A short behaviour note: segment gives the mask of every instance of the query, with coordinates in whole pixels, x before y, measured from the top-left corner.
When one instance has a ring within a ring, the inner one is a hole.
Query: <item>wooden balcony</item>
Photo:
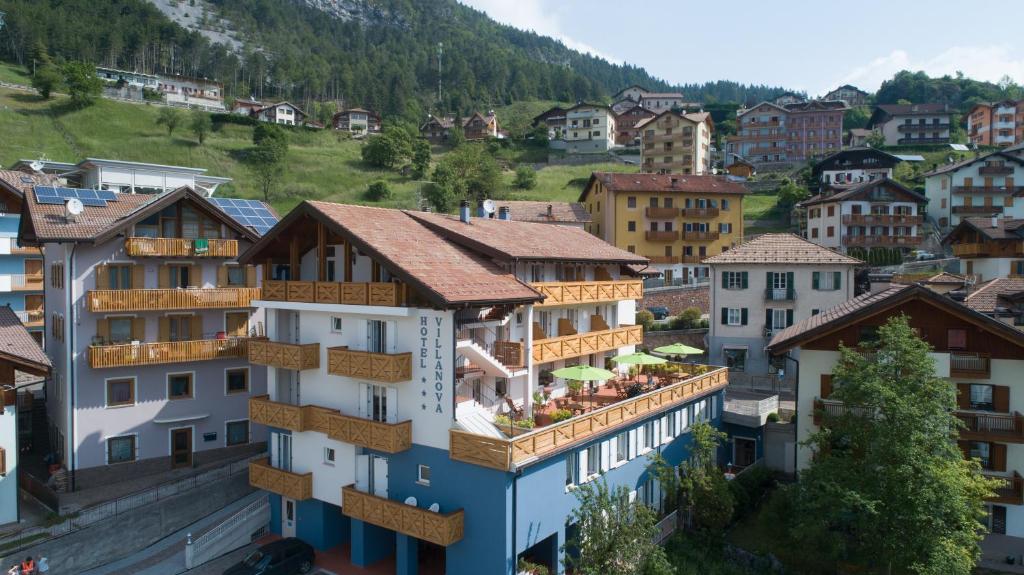
[[[1024,478],[1015,470],[1010,477],[990,475],[985,474],[987,478],[994,479],[1002,481],[1002,485],[996,488],[994,496],[986,499],[989,503],[1015,505],[1024,505]]]
[[[690,218],[715,218],[719,216],[720,212],[719,208],[684,208],[682,211],[683,217]]]
[[[238,256],[239,245],[237,240],[219,239],[207,239],[205,248],[201,245],[202,241],[180,238],[165,238],[129,237],[125,240],[125,251],[128,256],[137,257],[193,257],[234,258]]]
[[[981,257],[989,255],[992,247],[986,243],[959,243],[952,246],[954,256],[959,257]]]
[[[535,363],[545,363],[562,359],[567,359],[614,349],[630,345],[642,344],[643,338],[643,331],[642,326],[623,326],[618,328],[608,330],[589,332],[558,337],[535,340],[532,346],[532,358]]]
[[[192,340],[187,341],[89,346],[89,362],[91,368],[102,368],[202,361],[246,357],[247,347],[262,340],[244,338],[230,338],[226,339]]]
[[[645,207],[645,214],[647,218],[652,219],[664,220],[677,218],[680,212],[679,208],[671,207]]]
[[[293,344],[267,341],[269,340],[253,340],[249,346],[248,358],[251,363],[273,367],[297,370],[318,369],[320,365],[320,343],[304,344]]]
[[[813,410],[812,415],[814,425],[822,425],[823,419],[840,417],[848,413],[852,413],[855,415],[863,415],[867,412],[867,408],[858,406],[851,406],[837,400],[823,399],[815,397],[813,401]]]
[[[346,347],[333,347],[328,349],[328,373],[334,375],[393,383],[411,380],[412,360],[412,354],[408,352],[393,354],[351,350]]]
[[[714,370],[647,393],[603,407],[579,416],[508,439],[490,437],[454,429],[450,431],[450,458],[495,469],[513,471],[516,465],[543,458],[577,443],[589,440],[688,401],[724,388],[728,383],[728,368],[715,368]]]
[[[249,466],[249,482],[251,486],[278,494],[290,499],[299,500],[304,500],[312,498],[312,473],[297,474],[270,466],[269,459],[262,459],[251,462]]]
[[[556,282],[533,282],[531,286],[545,296],[544,301],[533,307],[540,307],[563,305],[571,305],[641,299],[643,295],[643,282],[639,280],[620,280],[614,281]]]
[[[679,231],[655,231],[649,230],[645,232],[645,238],[647,241],[666,242],[671,242],[679,240]]]
[[[684,231],[683,236],[683,240],[694,241],[711,241],[719,239],[719,232],[715,231]]]
[[[36,309],[35,310],[15,311],[16,315],[21,321],[25,327],[42,327],[45,323],[45,314],[43,309]]]
[[[999,214],[1003,213],[1003,206],[985,205],[954,205],[951,210],[953,214],[964,215],[984,215]]]
[[[242,308],[251,307],[251,301],[260,299],[261,288],[198,288],[196,289],[137,289],[115,290],[88,290],[87,302],[89,311],[97,312],[210,309]]]
[[[842,217],[842,223],[846,225],[861,225],[865,226],[874,225],[918,225],[923,223],[923,215],[893,214],[844,214]]]
[[[651,263],[670,264],[679,263],[679,257],[675,256],[653,255],[655,256],[645,256]]]
[[[451,545],[463,539],[464,523],[464,511],[460,509],[450,513],[438,513],[422,508],[359,491],[350,485],[342,488],[342,513],[346,516],[442,546]]]
[[[410,420],[396,423],[387,423],[343,414],[338,410],[312,405],[299,406],[269,400],[267,395],[251,398],[249,402],[250,421],[297,432],[312,431],[322,433],[336,440],[388,453],[396,453],[410,449],[412,444]]]
[[[979,167],[978,172],[983,175],[1006,175],[1013,174],[1014,168],[1005,164],[1003,165],[988,165]]]
[[[683,255],[680,259],[681,263],[688,264],[698,264],[709,256],[693,255]]]
[[[40,273],[38,274],[10,274],[10,283],[12,291],[42,291],[44,288],[44,275]]]
[[[991,364],[990,359],[990,355],[986,353],[958,352],[950,352],[950,377],[958,377],[972,379],[988,379],[990,375]]]
[[[1018,194],[1024,191],[1024,186],[953,186],[952,191],[956,194],[977,194],[984,195],[1007,194]]]
[[[930,123],[922,124],[918,123],[916,124],[901,124],[897,125],[897,130],[900,132],[916,132],[947,131],[951,128],[949,123],[942,123],[936,124]]]
[[[1009,443],[1024,443],[1024,417],[1019,412],[1009,413],[997,413],[970,411],[959,411],[955,414],[965,426],[960,432],[960,440],[991,441]]]
[[[36,256],[42,255],[42,249],[39,247],[22,246],[16,245],[12,245],[10,253],[13,255]]]
[[[843,245],[852,246],[859,246],[910,247],[920,245],[923,241],[923,236],[901,235],[844,235],[842,238]]]
[[[386,306],[393,307],[405,305],[406,297],[406,285],[401,283],[385,282],[361,283],[353,282],[286,281],[281,280],[264,280],[262,296],[264,300],[307,303]]]

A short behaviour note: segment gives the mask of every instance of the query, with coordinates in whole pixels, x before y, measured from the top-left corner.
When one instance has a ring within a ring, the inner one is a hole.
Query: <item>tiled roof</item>
[[[921,282],[927,284],[963,284],[966,278],[965,276],[946,272],[941,272]]]
[[[515,221],[552,223],[587,223],[593,220],[582,204],[575,202],[515,201],[511,200],[495,201],[496,208],[506,207],[510,209],[512,218]],[[548,211],[551,206],[551,215],[549,218]]]
[[[742,183],[731,181],[724,177],[711,175],[658,174],[626,173],[594,172],[580,199],[582,201],[591,185],[596,180],[600,181],[604,187],[613,192],[653,192],[666,193],[670,192],[689,193],[746,194],[750,192]]]
[[[40,375],[46,374],[51,366],[50,360],[26,329],[21,321],[9,306],[0,306],[0,361],[10,361],[14,363],[16,369],[23,371],[33,371]]]
[[[977,286],[975,290],[969,293],[964,303],[970,308],[983,313],[989,314],[994,312],[999,305],[999,299],[1003,296],[1024,292],[1024,278],[997,278]]]
[[[864,294],[825,310],[804,320],[790,326],[773,336],[768,346],[770,348],[777,347],[783,342],[825,325],[842,319],[875,304],[882,302],[908,289],[914,289],[914,285],[895,285],[879,292]]]
[[[510,260],[554,260],[580,262],[598,262],[628,264],[644,264],[648,262],[646,258],[613,246],[577,227],[557,226],[527,222],[517,222],[513,212],[511,221],[473,217],[468,224],[460,221],[458,217],[431,213],[407,211],[408,215],[452,241],[478,252],[496,258]]]
[[[943,239],[943,243],[951,243],[955,235],[962,229],[971,228],[989,239],[996,240],[1018,240],[1024,238],[1024,219],[1014,219],[999,217],[994,218],[996,226],[992,225],[993,217],[970,217],[962,218],[960,223]]]
[[[870,180],[847,185],[832,184],[830,188],[842,190],[837,192],[829,194],[819,194],[801,202],[800,206],[809,206],[823,203],[849,200],[870,189],[880,185],[887,185],[894,188],[899,192],[907,195],[917,202],[924,203],[928,201],[925,196],[906,188],[897,182],[884,178],[882,179]]]
[[[905,115],[947,113],[951,112],[946,104],[930,103],[924,103],[922,104],[881,104],[876,107],[890,115]]]
[[[1007,153],[1007,150],[1001,150],[974,157],[970,157],[956,162],[940,166],[923,174],[926,177],[947,173],[978,162],[983,162],[995,156],[1024,165],[1024,160],[1012,154]]]
[[[841,100],[812,100],[806,101],[790,103],[783,106],[787,112],[802,112],[824,110],[843,110],[849,107],[845,101]]]
[[[56,179],[55,177],[43,174],[29,174],[25,172],[14,170],[0,170],[0,185],[6,184],[6,186],[23,196],[30,189],[36,185],[51,185]]]
[[[791,233],[771,233],[764,234],[715,256],[702,260],[708,264],[757,264],[774,263],[798,265],[803,264],[834,264],[855,265],[863,263],[862,261],[825,248]]]
[[[681,99],[684,97],[682,93],[676,92],[670,92],[660,93],[652,92],[648,92],[641,95],[641,99],[662,98],[677,98]]]

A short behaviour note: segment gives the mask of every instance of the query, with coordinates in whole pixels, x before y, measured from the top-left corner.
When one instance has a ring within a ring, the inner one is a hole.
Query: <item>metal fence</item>
[[[660,544],[667,540],[676,530],[678,526],[678,511],[673,511],[666,516],[657,523],[656,528],[655,543]]]
[[[193,540],[190,533],[185,548],[185,557],[186,567],[191,569],[213,558],[208,556],[212,546],[239,529],[243,528],[246,523],[255,518],[269,522],[269,498],[265,495],[237,512],[199,537]],[[262,524],[253,534],[253,539],[266,531],[266,524]]]

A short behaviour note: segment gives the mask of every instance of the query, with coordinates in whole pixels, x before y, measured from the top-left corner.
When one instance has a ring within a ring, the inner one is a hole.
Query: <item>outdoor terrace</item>
[[[209,309],[240,308],[250,307],[252,301],[260,299],[261,288],[196,288],[194,289],[136,289],[114,290],[88,290],[87,302],[89,311],[98,312]]]
[[[225,338],[168,342],[146,343],[141,342],[111,345],[93,345],[89,347],[89,363],[91,368],[104,368],[213,360],[228,358],[245,358],[249,343],[257,343],[260,339],[240,338]]]
[[[151,238],[147,237],[127,237],[125,241],[125,250],[127,255],[134,257],[195,257],[234,258],[238,256],[239,246],[238,240],[218,239]]]

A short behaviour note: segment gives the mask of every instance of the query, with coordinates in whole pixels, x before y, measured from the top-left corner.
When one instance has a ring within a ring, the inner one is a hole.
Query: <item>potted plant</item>
[[[553,412],[550,417],[553,423],[558,423],[565,420],[569,419],[573,416],[571,411],[567,409],[558,409]]]
[[[583,386],[583,382],[579,381],[569,381],[567,384],[570,396],[574,399],[578,399],[582,390]]]

